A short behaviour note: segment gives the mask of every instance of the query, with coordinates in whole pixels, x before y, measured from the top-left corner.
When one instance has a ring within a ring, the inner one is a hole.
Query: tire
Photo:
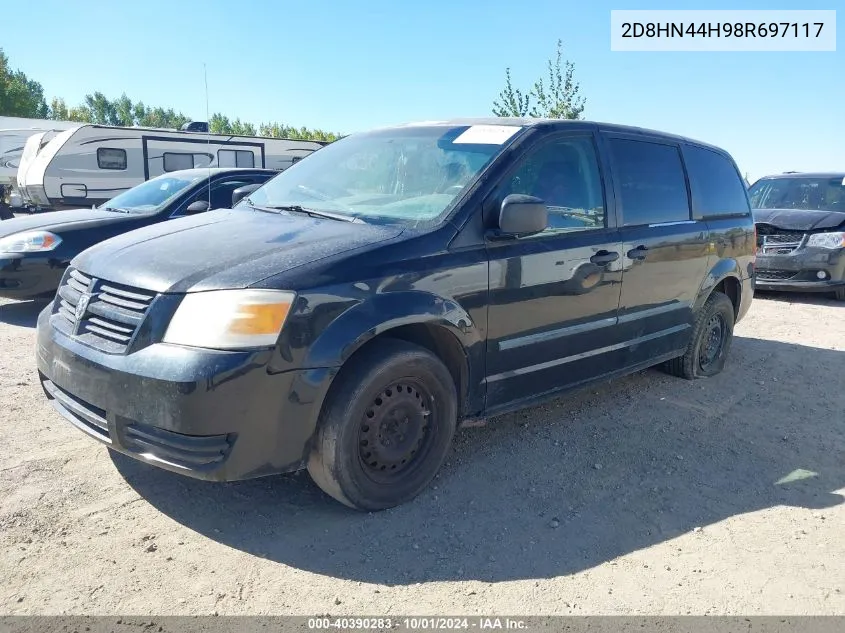
[[[845,287],[841,288],[836,289],[834,294],[835,298],[836,299],[840,301],[845,301]]]
[[[4,204],[0,203],[0,220],[14,219],[14,214],[10,208]]]
[[[347,506],[362,511],[382,510],[408,502],[424,490],[442,466],[450,447],[456,426],[457,398],[455,384],[450,373],[443,363],[427,349],[400,340],[386,339],[374,343],[360,352],[340,372],[323,407],[307,468],[312,479],[326,493]]]
[[[732,341],[735,317],[733,304],[727,296],[720,292],[713,292],[698,313],[687,349],[683,356],[667,361],[662,368],[669,374],[690,380],[703,377],[714,376],[723,370]]]

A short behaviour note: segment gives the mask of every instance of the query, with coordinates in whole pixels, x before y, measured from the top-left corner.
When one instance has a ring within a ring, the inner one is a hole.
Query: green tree
[[[69,111],[64,99],[54,97],[48,110],[48,118],[54,120],[66,121],[69,120]]]
[[[232,134],[238,136],[256,136],[256,129],[254,125],[250,123],[242,122],[239,118],[232,121]]]
[[[584,111],[586,100],[580,94],[580,85],[575,79],[575,67],[571,61],[563,59],[563,42],[558,40],[555,58],[547,61],[548,77],[538,79],[527,93],[513,86],[510,69],[506,69],[506,85],[493,104],[492,112],[494,116],[507,117],[534,117],[568,119],[581,119]]]
[[[505,88],[501,91],[498,99],[494,101],[492,112],[494,116],[501,117],[524,117],[528,115],[530,108],[530,104],[531,98],[529,94],[525,94],[519,89],[513,87],[510,68],[506,68],[506,83]]]
[[[8,57],[0,47],[0,115],[33,118],[47,118],[49,109],[44,98],[43,88],[39,82],[29,79],[21,70],[12,70],[9,66]]]
[[[128,97],[124,92],[114,103],[114,108],[118,125],[126,127],[132,127],[135,123],[135,113],[132,101]]]
[[[216,134],[232,134],[232,125],[227,116],[220,113],[214,113],[208,122],[210,132]]]
[[[91,114],[92,122],[101,125],[118,125],[118,115],[114,104],[100,92],[86,95],[84,101],[84,106]]]

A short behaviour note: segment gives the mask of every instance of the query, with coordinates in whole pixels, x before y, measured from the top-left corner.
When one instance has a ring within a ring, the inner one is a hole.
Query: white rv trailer
[[[244,137],[137,127],[127,128],[85,124],[75,129],[60,132],[40,150],[23,175],[25,196],[29,205],[47,209],[90,207],[105,202],[121,192],[166,172],[198,167],[259,167],[281,171],[325,145],[321,142],[259,137]]]
[[[28,138],[34,134],[53,130],[60,131],[78,127],[79,123],[15,117],[0,117],[0,187],[14,184],[23,151]]]
[[[53,131],[39,132],[30,136],[27,140],[20,158],[16,179],[13,180],[12,187],[12,192],[20,197],[22,204],[13,206],[27,206],[31,204],[25,193],[26,179],[26,173],[34,161],[39,151],[43,149],[49,141],[57,135],[59,131],[51,130]]]

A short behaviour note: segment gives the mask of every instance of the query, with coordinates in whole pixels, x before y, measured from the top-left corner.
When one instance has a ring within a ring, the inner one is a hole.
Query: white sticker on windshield
[[[453,142],[455,144],[483,144],[500,145],[504,143],[521,129],[516,126],[492,125],[476,125],[470,127],[457,137]]]

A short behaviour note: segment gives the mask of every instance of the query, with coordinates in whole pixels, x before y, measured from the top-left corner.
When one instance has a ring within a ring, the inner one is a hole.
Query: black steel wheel
[[[674,376],[691,379],[716,375],[724,368],[732,341],[735,316],[733,302],[722,292],[713,292],[699,311],[695,321],[685,354],[663,364],[663,369]]]
[[[384,339],[374,343],[352,358],[335,380],[322,411],[308,467],[311,477],[325,492],[348,506],[361,510],[380,510],[409,501],[424,489],[440,468],[450,447],[456,424],[457,398],[454,380],[445,365],[427,349],[403,341]]]
[[[705,326],[701,340],[698,358],[699,369],[705,373],[718,361],[723,350],[727,334],[727,327],[721,314],[715,313],[711,317]]]
[[[430,407],[433,397],[425,386],[411,379],[391,383],[375,397],[363,415],[359,429],[359,458],[365,473],[376,482],[389,483],[400,480],[425,459],[433,441],[433,435],[436,431],[436,422],[431,426],[428,421],[432,414]]]

